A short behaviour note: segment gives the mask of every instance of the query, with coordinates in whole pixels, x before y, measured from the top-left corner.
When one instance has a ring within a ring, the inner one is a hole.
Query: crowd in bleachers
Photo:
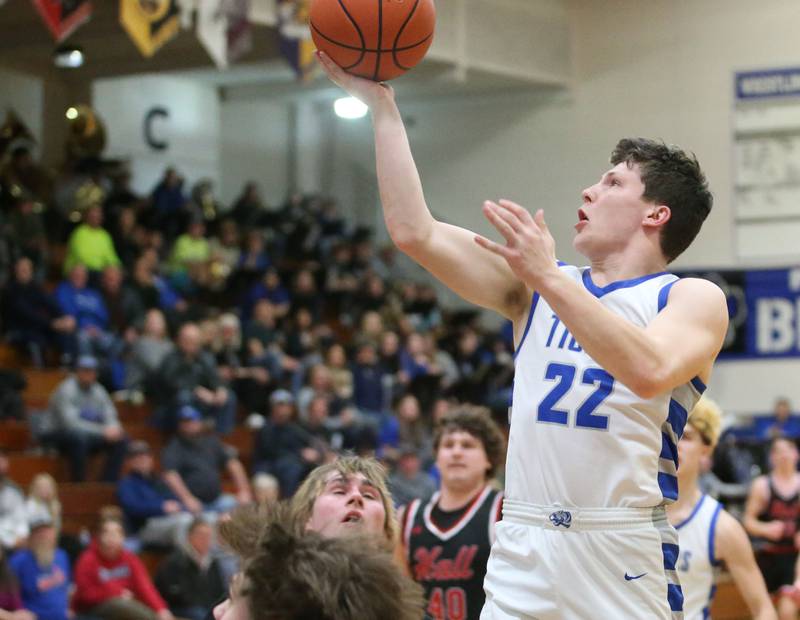
[[[323,197],[294,195],[277,209],[264,205],[253,182],[227,210],[216,202],[210,182],[202,181],[188,192],[178,172],[169,168],[148,197],[133,193],[126,173],[90,163],[66,173],[43,193],[30,179],[31,154],[18,148],[0,177],[0,265],[7,276],[2,282],[2,338],[24,368],[20,377],[7,367],[8,394],[41,373],[58,378],[38,402],[27,402],[25,412],[5,410],[2,415],[27,428],[25,447],[52,460],[59,480],[91,485],[100,480],[113,494],[104,496],[118,509],[89,542],[88,521],[61,525],[55,488],[50,493],[46,510],[27,510],[32,503],[7,474],[0,489],[0,535],[18,581],[24,587],[18,554],[35,551],[35,540],[59,535],[68,563],[59,555],[50,568],[81,589],[77,566],[129,562],[127,549],[173,549],[188,556],[165,561],[200,566],[203,580],[212,559],[228,572],[225,555],[209,542],[208,559],[190,548],[191,533],[237,504],[290,496],[311,469],[343,452],[377,456],[387,464],[397,502],[429,496],[437,489],[431,437],[432,424],[456,402],[487,404],[504,424],[513,374],[513,349],[509,328],[497,333],[483,330],[476,312],[447,311],[439,305],[435,289],[393,247],[377,247],[372,231],[341,216],[335,202]],[[166,609],[158,602],[179,586],[155,578],[160,594],[119,586],[155,614]],[[74,611],[110,618],[137,611],[92,600]],[[190,600],[169,603],[176,615],[193,618],[200,613]],[[125,551],[118,550],[115,522],[124,526]],[[18,454],[12,448],[4,459],[6,473]],[[30,609],[22,586],[23,603],[0,609]],[[208,591],[181,584],[188,592]]]

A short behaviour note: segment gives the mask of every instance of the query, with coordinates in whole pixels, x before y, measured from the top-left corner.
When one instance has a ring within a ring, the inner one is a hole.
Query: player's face
[[[436,455],[436,465],[441,473],[442,485],[465,488],[485,483],[487,472],[491,465],[481,440],[466,431],[457,430],[442,435]]]
[[[383,536],[386,513],[380,492],[371,484],[363,474],[356,474],[346,477],[337,471],[333,471],[327,477],[322,491],[315,501],[311,516],[306,527],[327,537],[336,537],[356,533]]]
[[[629,168],[626,163],[622,162],[604,174],[599,181],[582,192],[583,205],[578,212],[577,234],[573,243],[576,250],[590,259],[602,258],[625,247],[631,238],[639,231],[647,213],[654,206],[642,198],[645,187],[641,179],[638,165]]]
[[[705,444],[701,435],[691,424],[687,424],[685,428],[682,436],[678,443],[679,469],[679,476],[683,479],[691,479],[696,477],[700,472],[704,464],[705,459],[710,455],[710,448]]]
[[[774,442],[770,452],[770,459],[774,468],[791,469],[796,469],[798,461],[798,449],[796,445],[793,441],[785,439],[781,439]]]
[[[228,598],[213,608],[213,615],[215,620],[249,620],[250,616],[247,601],[241,594],[243,577],[242,573],[237,573],[231,580]]]

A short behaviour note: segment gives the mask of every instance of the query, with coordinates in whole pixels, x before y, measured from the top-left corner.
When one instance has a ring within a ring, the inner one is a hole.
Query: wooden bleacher
[[[65,532],[77,535],[83,528],[93,531],[97,523],[98,514],[103,507],[117,504],[116,495],[116,485],[112,483],[88,482],[81,483],[59,483],[59,498],[62,504],[62,525]]]
[[[45,408],[53,391],[66,377],[68,373],[66,371],[58,369],[47,369],[25,368],[23,373],[27,381],[27,385],[22,397],[28,409]]]

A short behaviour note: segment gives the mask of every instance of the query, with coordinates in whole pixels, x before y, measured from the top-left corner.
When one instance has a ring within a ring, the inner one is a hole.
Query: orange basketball
[[[312,0],[310,8],[310,26],[313,39],[318,49],[325,52],[334,62],[350,73],[376,81],[390,80],[406,72],[420,62],[432,43],[435,25],[435,9],[433,0]]]

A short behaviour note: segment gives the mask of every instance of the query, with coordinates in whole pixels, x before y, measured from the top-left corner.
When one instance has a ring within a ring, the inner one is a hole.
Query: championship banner
[[[180,11],[177,0],[120,0],[120,22],[141,53],[146,57],[150,57],[167,42],[178,34],[180,27]]]
[[[198,5],[197,22],[197,36],[216,65],[221,68],[226,67],[251,49],[252,42],[251,33],[251,25],[249,20],[250,0],[205,0]]]
[[[90,0],[33,0],[33,4],[53,36],[56,42],[60,42],[65,39],[90,18],[92,11],[92,6]]]
[[[314,57],[315,47],[311,37],[309,25],[309,10],[310,0],[279,0],[277,8],[278,24],[280,43],[279,48],[282,55],[286,58],[293,68],[299,79],[308,80],[316,69],[317,65]]]
[[[719,360],[769,359],[795,357],[800,357],[800,268],[785,269],[697,271],[675,272],[682,277],[701,277],[716,283],[726,295],[730,320],[728,333]]]

